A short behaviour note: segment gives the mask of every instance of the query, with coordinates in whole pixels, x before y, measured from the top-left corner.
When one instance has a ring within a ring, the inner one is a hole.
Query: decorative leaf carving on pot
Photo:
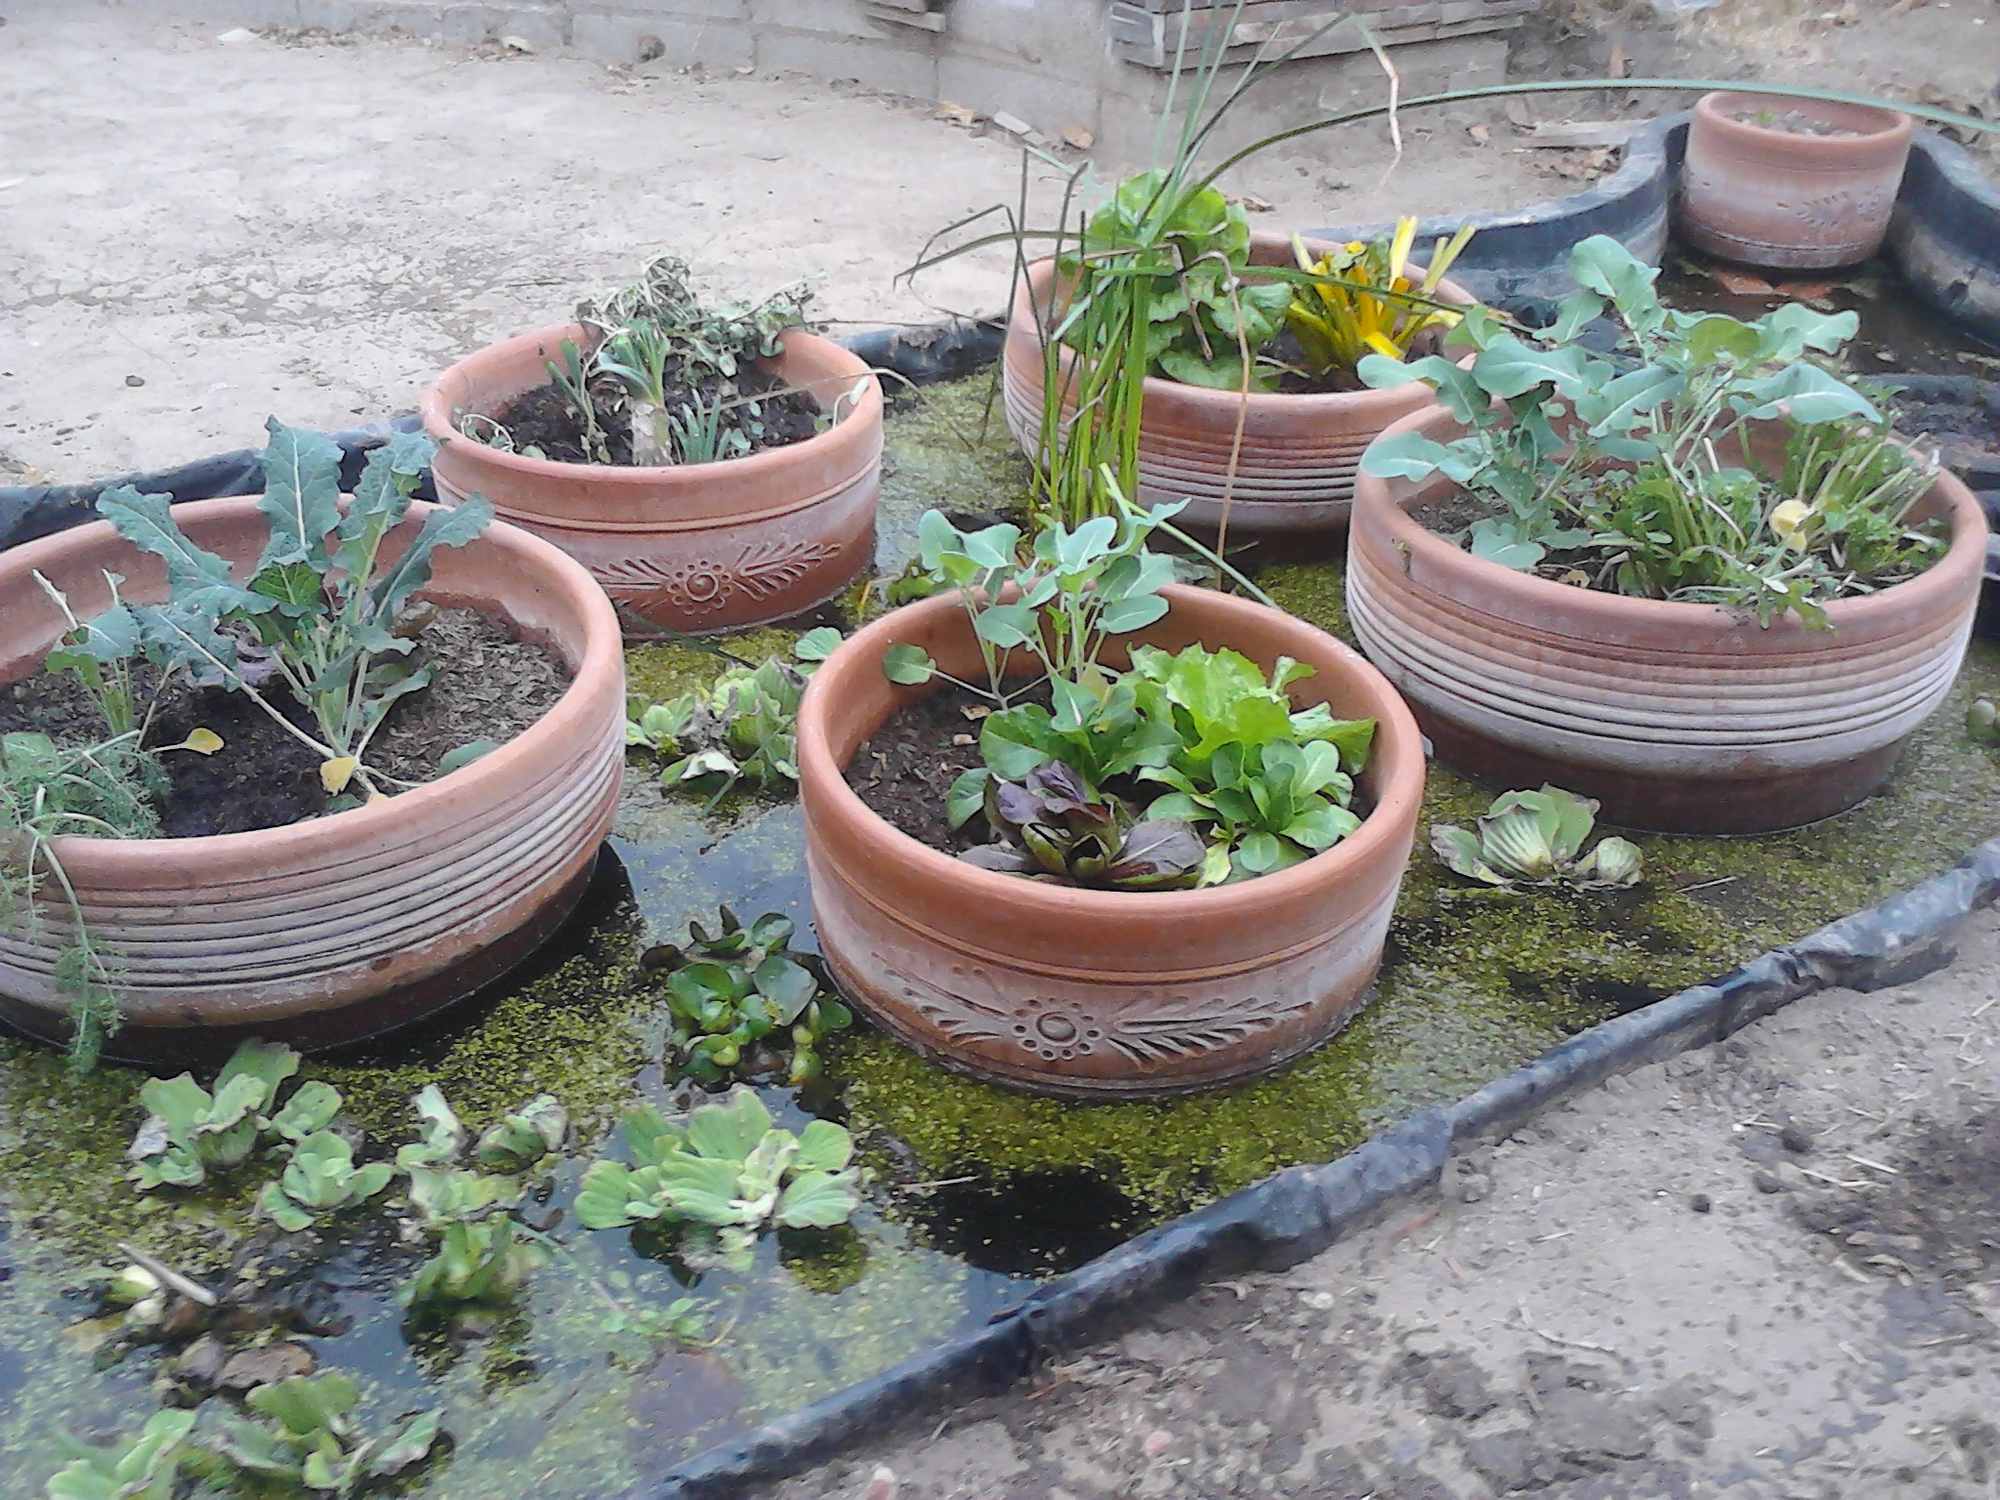
[[[732,599],[740,596],[758,603],[769,599],[803,579],[815,566],[839,556],[840,547],[813,541],[766,540],[743,544],[734,560],[726,563],[703,558],[667,561],[640,555],[596,564],[591,571],[615,603],[646,615],[658,613],[681,617],[719,613]]]
[[[1201,1056],[1238,1047],[1258,1031],[1276,1028],[1307,1017],[1315,1006],[1310,997],[1271,1001],[1256,995],[1207,997],[1179,994],[1159,1006],[1122,1014],[1114,1024],[1108,1043],[1136,1063],[1144,1064]]]
[[[1009,1042],[1044,1062],[1062,1062],[1093,1053],[1104,1043],[1140,1066],[1199,1057],[1236,1048],[1256,1033],[1306,1019],[1315,1007],[1310,998],[1271,1000],[1255,995],[1210,997],[1181,993],[1146,1009],[1129,1012],[1108,1023],[1058,998],[1037,996],[1006,999],[990,971],[972,964],[952,964],[950,973],[955,990],[898,970],[878,952],[871,956],[916,1012],[952,1042]]]

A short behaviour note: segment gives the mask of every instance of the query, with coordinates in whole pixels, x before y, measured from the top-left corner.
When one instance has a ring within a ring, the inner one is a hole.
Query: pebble
[[[1788,1124],[1781,1130],[1779,1138],[1782,1145],[1788,1150],[1796,1154],[1808,1154],[1813,1148],[1813,1137],[1808,1131],[1796,1124]]]
[[[142,376],[135,374],[128,374],[125,378],[126,387],[139,388],[144,386],[146,382]]]
[[[1173,1440],[1172,1434],[1167,1429],[1154,1429],[1145,1436],[1142,1447],[1146,1458],[1156,1458],[1162,1455],[1171,1447]]]
[[[1753,1173],[1753,1183],[1758,1191],[1765,1194],[1776,1194],[1785,1190],[1785,1184],[1775,1173],[1761,1169]]]
[[[878,1465],[873,1471],[863,1496],[863,1500],[895,1500],[898,1486],[897,1476],[888,1466]]]
[[[1705,1193],[1694,1193],[1689,1200],[1689,1209],[1698,1214],[1707,1214],[1711,1212],[1713,1206],[1711,1196]]]

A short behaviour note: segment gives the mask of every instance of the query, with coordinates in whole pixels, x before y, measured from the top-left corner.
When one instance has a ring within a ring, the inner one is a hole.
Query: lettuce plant
[[[1666,309],[1653,286],[1658,273],[1606,235],[1576,245],[1570,265],[1577,284],[1545,338],[1528,337],[1483,311],[1463,317],[1453,335],[1478,352],[1469,372],[1438,356],[1408,363],[1371,355],[1357,369],[1365,383],[1383,388],[1421,379],[1463,427],[1463,435],[1445,443],[1415,431],[1383,436],[1366,450],[1362,468],[1374,476],[1422,479],[1436,473],[1493,502],[1496,512],[1473,523],[1463,539],[1475,556],[1524,571],[1546,567],[1563,580],[1640,596],[1744,606],[1767,625],[1785,611],[1824,627],[1824,601],[1872,589],[1920,571],[1943,552],[1939,527],[1911,525],[1909,513],[1935,481],[1936,464],[1891,441],[1875,406],[1816,359],[1836,353],[1859,326],[1855,313],[1824,314],[1790,303],[1754,320]],[[1774,470],[1731,454],[1732,440],[1773,419],[1787,425],[1786,460]],[[1627,352],[1620,359],[1598,358],[1573,339],[1607,310],[1619,321]]]
[[[1034,767],[1020,783],[988,779],[984,792],[986,823],[1005,841],[968,850],[959,857],[982,868],[1084,887],[1132,891],[1185,888],[1197,885],[1203,871],[1204,846],[1187,821],[1163,816],[1135,822],[1123,802],[1094,793],[1075,770],[1059,762],[1047,762]]]
[[[1180,382],[1219,389],[1266,389],[1267,383],[1254,358],[1281,329],[1293,294],[1284,282],[1246,281],[1251,237],[1247,212],[1212,185],[1176,192],[1168,171],[1155,168],[1127,177],[1088,222],[1082,238],[1083,255],[1063,266],[1079,283],[1065,321],[1075,328],[1091,300],[1111,296],[1145,309],[1144,354],[1149,368]]]
[[[822,1120],[811,1121],[799,1135],[773,1127],[769,1113],[753,1091],[738,1084],[723,1102],[697,1106],[683,1128],[669,1122],[649,1105],[626,1117],[625,1133],[633,1164],[602,1160],[588,1168],[575,1204],[580,1223],[591,1229],[621,1228],[644,1220],[682,1228],[684,1252],[699,1261],[746,1268],[755,1239],[763,1228],[833,1227],[845,1223],[859,1203],[859,1171],[850,1166],[854,1145],[846,1129]]]
[[[360,1395],[354,1380],[341,1372],[330,1372],[313,1376],[295,1376],[254,1389],[245,1400],[250,1412],[263,1421],[230,1415],[223,1418],[216,1451],[241,1474],[313,1492],[349,1496],[376,1480],[392,1479],[427,1458],[439,1438],[441,1412],[433,1410],[408,1418],[375,1438],[357,1433],[351,1415]]]
[[[474,1162],[483,1170],[507,1174],[525,1172],[562,1146],[569,1133],[568,1113],[554,1096],[542,1093],[515,1111],[506,1113],[480,1137],[474,1148]]]
[[[380,551],[388,532],[402,521],[436,445],[419,434],[396,434],[369,455],[349,505],[340,506],[340,448],[321,434],[286,427],[273,417],[263,461],[265,489],[258,505],[269,521],[269,537],[246,585],[237,583],[227,560],[196,545],[181,532],[165,494],[143,494],[127,484],[104,492],[97,511],[129,542],[164,559],[172,597],[163,606],[127,606],[139,626],[134,644],[240,692],[284,730],[321,756],[320,780],[331,796],[353,783],[367,794],[400,782],[366,765],[369,743],[397,699],[427,686],[436,668],[407,660],[417,641],[399,630],[399,615],[429,581],[435,549],[469,544],[491,523],[493,509],[482,497],[434,510],[395,562],[384,562]],[[262,689],[276,680],[311,711],[315,732],[297,727]]]
[[[663,945],[646,952],[647,966],[667,969],[666,987],[673,1028],[672,1043],[686,1074],[704,1083],[719,1082],[749,1061],[755,1049],[788,1028],[792,1048],[787,1081],[796,1086],[822,1074],[818,1045],[828,1035],[852,1025],[852,1014],[838,998],[823,990],[820,979],[787,950],[794,924],[779,914],[766,914],[745,925],[723,906],[720,931],[712,936],[699,924],[691,923],[689,941],[683,946]]]
[[[420,1317],[438,1316],[457,1306],[506,1301],[546,1258],[538,1246],[526,1240],[511,1215],[524,1190],[520,1179],[457,1166],[469,1135],[440,1090],[430,1084],[411,1100],[423,1124],[419,1138],[400,1147],[395,1161],[408,1179],[408,1200],[423,1231],[436,1239],[436,1250],[398,1294],[404,1306]],[[485,1163],[526,1159],[530,1166],[547,1152],[533,1152],[530,1136],[550,1149],[567,1134],[567,1119],[547,1096],[541,1096],[504,1119],[479,1142]]]
[[[1579,856],[1593,829],[1598,802],[1546,785],[1538,791],[1509,791],[1495,800],[1471,832],[1455,825],[1435,825],[1431,837],[1433,851],[1456,873],[1492,886],[1566,885],[1584,889],[1632,886],[1642,878],[1642,856],[1637,846],[1620,837],[1604,837],[1589,853]]]

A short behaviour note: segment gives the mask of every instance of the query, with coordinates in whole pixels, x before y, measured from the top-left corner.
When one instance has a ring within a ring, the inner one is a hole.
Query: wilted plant
[[[256,1388],[245,1400],[249,1410],[263,1421],[234,1416],[224,1416],[216,1446],[218,1454],[242,1474],[339,1496],[350,1496],[373,1481],[393,1478],[425,1459],[439,1439],[441,1412],[434,1410],[406,1419],[377,1437],[367,1438],[356,1431],[351,1415],[360,1395],[354,1380],[341,1372],[330,1372],[313,1376],[295,1376]]]
[[[1968,733],[1975,742],[1990,745],[2000,744],[2000,709],[1990,697],[1980,696],[1969,705],[1966,720]]]
[[[430,512],[416,537],[393,563],[384,564],[379,553],[387,533],[402,521],[436,445],[420,434],[398,433],[369,455],[345,512],[339,507],[341,448],[323,435],[286,427],[273,417],[263,462],[265,489],[259,503],[271,530],[248,587],[236,583],[227,560],[194,544],[181,531],[166,496],[121,486],[101,494],[96,508],[127,540],[165,560],[171,598],[164,606],[128,606],[138,625],[136,640],[169,664],[216,676],[321,757],[320,778],[330,796],[354,783],[369,794],[396,781],[366,764],[368,746],[396,699],[428,686],[436,668],[413,666],[407,659],[417,642],[399,630],[399,615],[429,580],[434,550],[468,544],[491,523],[492,506],[478,497]],[[318,735],[299,728],[253,681],[247,633],[297,701],[311,711]]]
[[[1637,846],[1620,837],[1606,837],[1579,859],[1579,854],[1591,833],[1599,803],[1546,785],[1538,791],[1510,791],[1495,799],[1472,832],[1451,824],[1434,826],[1431,838],[1433,850],[1456,873],[1492,886],[1566,885],[1584,889],[1633,886],[1642,876],[1642,856]]]
[[[1370,242],[1352,241],[1313,260],[1297,235],[1292,242],[1298,266],[1315,278],[1307,285],[1287,289],[1289,302],[1284,321],[1300,345],[1310,375],[1318,377],[1355,370],[1360,360],[1371,353],[1399,361],[1405,359],[1422,336],[1454,327],[1460,314],[1432,305],[1441,282],[1474,233],[1468,225],[1450,239],[1438,239],[1421,282],[1406,274],[1418,220],[1407,216],[1399,219],[1392,240]]]
[[[854,1145],[846,1129],[815,1119],[798,1135],[773,1127],[769,1114],[754,1092],[738,1084],[724,1102],[698,1105],[683,1127],[670,1123],[649,1105],[627,1116],[624,1130],[633,1165],[603,1159],[588,1168],[575,1205],[580,1223],[591,1229],[621,1228],[644,1220],[683,1228],[682,1251],[694,1261],[745,1267],[762,1228],[829,1228],[845,1223],[859,1203],[859,1171],[849,1165]]]
[[[852,1013],[836,996],[824,990],[819,977],[787,950],[794,924],[779,914],[766,914],[744,926],[726,906],[721,909],[721,930],[714,935],[692,922],[688,944],[648,949],[643,960],[648,967],[667,970],[666,986],[673,1027],[672,1043],[687,1074],[704,1083],[716,1082],[745,1065],[782,1030],[789,1028],[791,1054],[787,1082],[796,1086],[822,1074],[818,1045],[827,1035],[852,1025]]]

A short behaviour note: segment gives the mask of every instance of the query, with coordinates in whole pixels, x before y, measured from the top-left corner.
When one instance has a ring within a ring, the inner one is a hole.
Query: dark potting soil
[[[975,817],[960,831],[949,828],[946,797],[953,782],[963,773],[984,763],[978,744],[981,722],[992,705],[964,688],[948,686],[896,712],[860,747],[845,769],[845,779],[865,805],[896,828],[934,849],[954,853],[987,841],[984,819]],[[1033,701],[1035,694],[1018,701]]]
[[[493,415],[509,432],[517,451],[535,446],[549,460],[577,463],[598,461],[583,447],[582,427],[563,393],[552,383],[528,391]],[[795,390],[761,401],[754,415],[746,405],[724,413],[724,424],[748,432],[747,423],[754,419],[764,424],[761,433],[751,434],[751,452],[790,445],[815,436],[822,407],[811,391]],[[622,387],[602,377],[589,387],[594,412],[614,465],[632,464],[630,422]],[[669,376],[666,386],[669,412],[697,404],[706,410],[716,402],[720,382],[711,378],[691,383]],[[738,371],[735,396],[755,397],[783,388],[784,382],[764,370],[751,368]]]
[[[439,664],[430,687],[397,700],[370,746],[368,763],[390,775],[416,783],[436,779],[439,757],[460,745],[482,739],[505,743],[533,723],[566,692],[572,673],[559,657],[541,644],[517,639],[505,623],[463,608],[438,611],[423,627],[414,660]],[[169,788],[159,811],[165,837],[194,837],[284,826],[324,814],[331,801],[319,782],[320,755],[280,728],[246,696],[223,688],[198,686],[182,678],[170,684],[160,701],[147,744],[177,744],[199,727],[220,735],[224,747],[208,756],[182,751],[160,757]],[[97,707],[70,673],[42,673],[0,690],[0,733],[32,729],[65,743],[90,743],[104,734]],[[311,716],[280,686],[260,686],[260,691],[297,726],[312,733]],[[142,666],[137,679],[142,703],[152,693],[153,669]]]

